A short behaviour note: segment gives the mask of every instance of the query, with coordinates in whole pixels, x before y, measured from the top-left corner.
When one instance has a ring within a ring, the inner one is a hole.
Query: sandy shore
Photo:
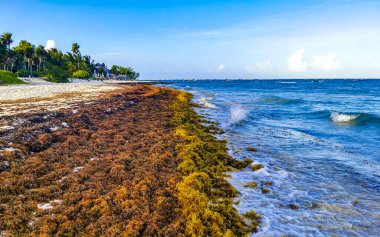
[[[82,102],[86,101],[90,102],[106,92],[109,92],[114,90],[121,89],[117,82],[85,81],[87,80],[76,80],[72,83],[58,84],[49,82],[39,79],[33,79],[28,82],[31,84],[21,85],[13,85],[0,87],[0,117],[22,113],[43,110],[53,111],[62,108],[69,108],[74,103]]]
[[[47,82],[40,79],[31,79],[30,84],[20,85],[12,85],[0,87],[0,102],[17,100],[21,99],[36,98],[41,98],[50,97],[59,94],[64,93],[77,92],[96,93],[106,91],[114,90],[116,83],[110,82],[92,81],[80,80],[76,80],[72,83],[60,83],[62,84]]]

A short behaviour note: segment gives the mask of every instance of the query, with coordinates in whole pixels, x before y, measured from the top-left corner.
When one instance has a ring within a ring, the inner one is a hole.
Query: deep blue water
[[[380,230],[380,80],[234,80],[228,81],[200,80],[198,81],[172,81],[165,86],[183,89],[194,94],[194,101],[203,107],[197,110],[209,119],[218,122],[226,132],[220,139],[228,139],[231,155],[238,159],[251,158],[257,163],[261,163],[265,168],[254,171],[247,167],[244,171],[231,173],[230,182],[242,193],[239,197],[240,202],[236,207],[241,214],[253,208],[263,216],[260,232],[252,236],[279,236],[283,235],[298,236],[379,236]],[[259,188],[255,189],[243,187],[251,181],[259,181]],[[257,147],[258,152],[254,153],[246,151],[247,146]],[[262,195],[261,187],[268,188],[270,192]],[[300,209],[294,210],[288,206],[293,203]],[[271,180],[273,185],[260,184]]]

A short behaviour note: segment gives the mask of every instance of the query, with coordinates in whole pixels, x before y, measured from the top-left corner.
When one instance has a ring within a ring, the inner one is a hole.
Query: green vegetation
[[[233,198],[237,196],[238,192],[225,180],[226,175],[225,172],[229,171],[233,168],[240,168],[248,165],[252,161],[239,162],[228,155],[226,147],[226,142],[217,140],[208,132],[208,128],[202,125],[202,118],[193,110],[191,102],[191,95],[182,91],[173,104],[172,107],[174,113],[172,123],[176,128],[176,134],[183,140],[182,144],[177,145],[178,154],[182,162],[177,168],[183,175],[182,181],[177,184],[178,195],[178,199],[182,209],[181,219],[185,221],[185,236],[246,236],[249,232],[256,231],[259,224],[258,220],[248,224],[238,214],[236,210],[233,206]]]
[[[93,75],[99,78],[108,78],[112,70],[108,70],[104,63],[95,63],[89,55],[82,56],[80,50],[80,46],[77,42],[72,44],[71,52],[64,53],[54,48],[50,49],[46,49],[41,45],[36,46],[26,40],[22,40],[15,47],[11,48],[13,41],[11,33],[3,33],[0,37],[0,68],[6,71],[16,73],[17,76],[22,77],[27,77],[32,76],[43,77],[54,82],[68,82],[68,78],[70,77],[82,79],[86,79]],[[139,77],[139,73],[135,72],[132,68],[128,67],[113,66],[113,71],[115,76],[120,79],[130,80],[134,80]]]
[[[125,79],[132,80],[134,80],[138,78],[139,77],[139,73],[136,73],[132,68],[128,67],[123,67],[115,65],[114,64],[111,68],[111,72],[117,77],[123,77],[124,75]]]
[[[48,81],[55,82],[60,82],[60,83],[64,82],[68,82],[69,74],[65,70],[58,66],[54,65],[53,65],[47,69],[46,70],[44,74],[44,75]]]
[[[79,71],[75,71],[73,74],[74,79],[75,78],[82,79],[87,79],[91,76],[90,75],[87,71],[83,70],[77,70]]]
[[[0,87],[1,85],[16,84],[24,84],[26,83],[16,77],[16,75],[10,72],[5,71],[1,70],[0,71]]]

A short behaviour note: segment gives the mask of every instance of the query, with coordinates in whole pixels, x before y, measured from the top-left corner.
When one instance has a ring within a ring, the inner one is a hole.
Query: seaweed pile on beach
[[[259,217],[242,218],[233,206],[233,198],[239,194],[225,179],[225,172],[235,168],[242,168],[248,165],[251,161],[241,162],[237,161],[228,156],[225,142],[216,140],[212,135],[213,127],[202,126],[203,119],[194,112],[190,95],[184,92],[141,85],[127,87],[104,94],[90,102],[79,102],[69,108],[63,108],[50,112],[43,110],[38,113],[22,113],[15,116],[4,116],[0,118],[0,124],[19,124],[10,129],[0,130],[0,235],[11,236],[243,236],[257,229]]]

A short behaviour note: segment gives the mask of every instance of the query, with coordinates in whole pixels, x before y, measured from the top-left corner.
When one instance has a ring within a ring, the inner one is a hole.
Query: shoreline
[[[65,234],[71,236],[87,233],[95,236],[128,234],[176,236],[182,234],[188,235],[243,236],[257,229],[259,218],[252,212],[241,218],[233,206],[233,199],[238,193],[225,179],[227,171],[249,165],[249,161],[239,162],[228,155],[225,142],[217,140],[212,134],[214,127],[202,125],[204,119],[194,111],[190,94],[181,91],[142,85],[120,85],[112,90],[90,95],[83,99],[83,94],[71,94],[62,98],[58,95],[45,99],[37,108],[35,102],[15,101],[12,105],[15,111],[20,104],[27,104],[27,108],[12,114],[0,114],[0,127],[9,127],[0,131],[0,154],[1,222],[0,228],[2,235],[22,234],[53,235]],[[66,105],[69,97],[71,101],[69,107],[55,104],[58,99]],[[46,102],[54,101],[53,105]]]

